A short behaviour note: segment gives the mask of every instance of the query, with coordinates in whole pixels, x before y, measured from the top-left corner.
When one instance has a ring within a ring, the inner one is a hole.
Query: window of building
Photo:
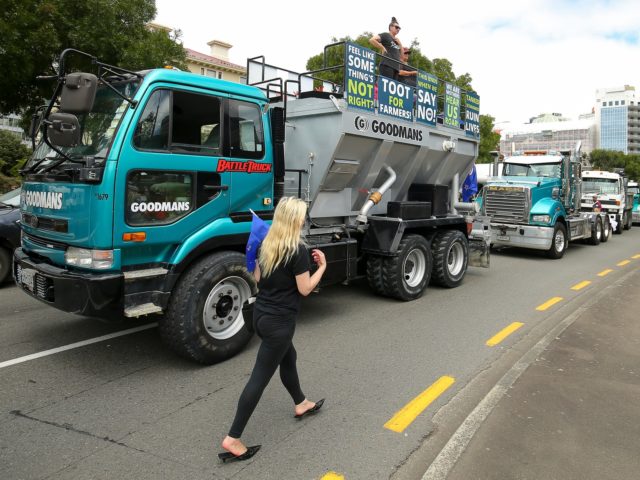
[[[625,105],[625,100],[621,100],[621,104],[620,102],[621,105]]]
[[[616,100],[615,103],[616,107],[617,106],[619,105],[619,101]]]

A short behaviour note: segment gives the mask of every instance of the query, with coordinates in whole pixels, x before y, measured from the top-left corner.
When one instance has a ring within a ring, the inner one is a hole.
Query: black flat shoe
[[[324,398],[320,400],[314,405],[314,406],[301,414],[295,415],[293,416],[297,419],[303,419],[305,416],[314,414],[319,411],[323,404],[325,399]]]
[[[228,461],[232,462],[235,461],[242,461],[250,459],[253,456],[261,449],[261,445],[254,445],[256,446],[251,446],[247,448],[247,450],[244,454],[236,456],[230,452],[224,452],[218,454],[218,458],[224,463]]]

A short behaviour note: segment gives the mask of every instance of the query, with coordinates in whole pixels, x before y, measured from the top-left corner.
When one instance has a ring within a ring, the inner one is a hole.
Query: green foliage
[[[500,134],[493,131],[494,127],[494,118],[489,115],[480,115],[480,137],[479,156],[475,163],[491,163],[495,160],[490,154],[491,151],[498,150],[500,138]]]
[[[0,112],[22,111],[28,107],[43,103],[52,94],[53,82],[36,82],[36,75],[55,75],[55,66],[59,55],[64,48],[72,48],[84,51],[98,57],[103,62],[134,70],[159,67],[169,64],[184,68],[185,52],[181,45],[177,43],[179,31],[172,38],[163,32],[149,30],[145,25],[156,16],[155,0],[94,0],[83,2],[72,0],[4,0],[0,15],[0,36],[2,43],[0,50],[0,64],[4,68],[0,80]],[[71,63],[69,67],[87,67],[84,65]]]
[[[420,45],[417,39],[415,38],[410,45],[404,45],[412,49],[408,64],[416,68],[436,75],[440,80],[452,83],[465,90],[473,90],[471,84],[472,78],[468,72],[457,77],[453,71],[453,66],[449,60],[437,58],[432,60],[428,58],[421,52]],[[344,46],[331,47],[327,52],[327,67],[332,66],[338,66],[344,64]],[[337,39],[333,37],[331,42],[353,42],[364,47],[375,50],[368,40],[375,34],[368,32],[363,32],[354,39],[348,36]],[[324,55],[322,52],[309,58],[307,62],[306,67],[308,71],[324,68]],[[320,78],[331,81],[338,84],[342,84],[342,70],[339,69],[334,71],[321,73],[317,75]],[[441,84],[442,92],[445,86]]]
[[[636,154],[625,154],[619,151],[615,151],[596,149],[590,153],[590,161],[593,167],[603,170],[611,171],[615,168],[623,168],[627,176],[631,179],[637,180],[640,179],[640,155]]]
[[[23,165],[30,153],[30,149],[21,143],[17,136],[5,130],[0,130],[0,174],[7,176],[16,176],[18,172],[16,171]]]

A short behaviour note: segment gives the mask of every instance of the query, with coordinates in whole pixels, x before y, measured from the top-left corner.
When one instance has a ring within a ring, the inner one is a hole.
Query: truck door
[[[228,162],[222,160],[218,161],[218,170],[223,171],[228,168],[232,172],[230,200],[230,213],[246,212],[250,209],[259,210],[271,209],[271,201],[273,196],[272,151],[266,148],[264,130],[265,116],[260,105],[246,100],[232,97],[228,101],[225,111],[225,127]]]
[[[120,155],[116,181],[116,201],[114,224],[114,247],[122,250],[122,266],[160,263],[168,261],[173,250],[186,238],[207,224],[229,216],[229,201],[230,173],[216,171],[216,164],[222,150],[223,108],[227,97],[198,90],[179,89],[169,85],[155,84],[138,108]]]

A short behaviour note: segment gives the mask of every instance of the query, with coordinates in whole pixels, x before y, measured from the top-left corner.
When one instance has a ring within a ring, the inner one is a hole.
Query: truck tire
[[[159,323],[159,329],[163,340],[173,351],[190,360],[209,365],[228,359],[240,351],[248,342],[252,335],[245,325],[245,320],[251,322],[252,318],[244,319],[243,307],[248,300],[257,290],[254,278],[245,268],[245,256],[239,253],[226,251],[212,254],[195,263],[179,280],[170,300],[166,313]]]
[[[603,228],[601,240],[601,243],[604,243],[608,241],[611,235],[611,226],[608,215],[604,215],[602,218]]]
[[[442,286],[449,288],[457,287],[462,281],[466,273],[468,262],[468,243],[467,239],[463,233],[457,230],[451,230],[438,233],[434,238],[431,246],[434,265],[432,279],[433,283]]]
[[[3,247],[0,246],[0,285],[7,281],[10,275],[11,269],[11,255],[9,251]]]
[[[551,246],[547,252],[547,257],[554,259],[558,259],[562,258],[566,250],[567,246],[567,234],[566,227],[561,223],[557,223],[554,228]]]
[[[598,217],[596,217],[593,225],[591,230],[591,234],[590,238],[586,239],[586,242],[591,245],[598,245],[601,243],[603,234],[603,228],[601,219]]]
[[[385,295],[385,290],[383,276],[383,257],[375,255],[369,255],[367,259],[367,264],[366,269],[368,284],[375,294],[380,295]]]
[[[394,298],[404,301],[409,301],[421,297],[428,284],[432,269],[432,257],[428,242],[423,236],[415,234],[407,234],[402,239],[398,247],[398,256],[383,258],[382,263],[382,281],[385,295]]]
[[[621,234],[623,233],[623,229],[624,217],[623,215],[617,223],[615,230],[613,230],[613,233],[616,234]]]

